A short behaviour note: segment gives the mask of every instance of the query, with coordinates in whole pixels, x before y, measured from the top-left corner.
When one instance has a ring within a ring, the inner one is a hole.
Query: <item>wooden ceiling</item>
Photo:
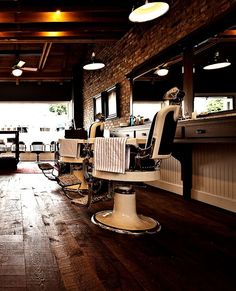
[[[73,68],[84,63],[87,51],[92,49],[95,44],[107,45],[118,40],[133,26],[127,19],[132,7],[132,0],[123,1],[119,0],[63,0],[0,0],[0,82],[39,82],[44,81],[63,82],[67,80],[71,80],[73,75]],[[30,72],[24,71],[21,77],[17,79],[12,75],[12,68],[20,58],[26,62],[25,66],[28,67],[38,68],[37,72]],[[60,9],[60,13],[56,12]]]

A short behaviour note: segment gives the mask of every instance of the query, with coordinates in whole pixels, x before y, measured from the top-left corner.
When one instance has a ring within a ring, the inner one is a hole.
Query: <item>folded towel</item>
[[[79,150],[79,145],[77,141],[76,140],[68,139],[60,139],[60,149],[59,151],[61,156],[64,157],[70,157],[77,158]]]
[[[105,171],[108,172],[123,173],[125,172],[126,164],[126,142],[127,138],[126,137],[118,138],[120,137],[116,137],[112,138],[97,138],[95,139],[94,150],[94,166],[95,170]]]

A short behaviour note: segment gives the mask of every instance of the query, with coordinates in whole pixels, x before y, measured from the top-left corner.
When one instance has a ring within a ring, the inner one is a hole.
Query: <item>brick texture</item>
[[[171,8],[167,14],[160,18],[155,20],[150,23],[134,24],[130,31],[114,44],[105,46],[98,46],[95,48],[96,56],[101,59],[106,63],[106,67],[101,70],[90,72],[85,71],[83,76],[84,82],[83,92],[84,100],[84,127],[88,129],[93,120],[93,96],[105,90],[118,82],[121,88],[120,113],[120,118],[114,119],[106,122],[106,128],[118,126],[120,122],[125,122],[129,121],[130,109],[131,89],[130,82],[125,76],[136,67],[153,56],[156,55],[166,48],[180,40],[196,30],[206,26],[212,22],[212,20],[223,15],[232,8],[236,6],[236,1],[216,0],[177,0],[172,2]]]

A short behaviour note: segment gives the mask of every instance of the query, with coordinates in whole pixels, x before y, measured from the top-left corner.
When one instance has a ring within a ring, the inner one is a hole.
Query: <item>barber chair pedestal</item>
[[[153,233],[160,231],[161,227],[159,222],[149,217],[137,214],[136,209],[136,196],[135,192],[132,188],[128,187],[119,187],[115,189],[113,210],[108,210],[102,211],[97,213],[92,216],[92,222],[98,225],[103,228],[114,231],[120,233],[132,234]]]

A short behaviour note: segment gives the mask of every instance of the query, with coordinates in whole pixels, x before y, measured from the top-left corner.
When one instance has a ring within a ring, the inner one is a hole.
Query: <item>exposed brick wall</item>
[[[126,76],[131,70],[145,61],[194,31],[211,23],[213,19],[223,14],[236,5],[236,1],[222,0],[177,0],[173,2],[168,13],[159,19],[147,24],[135,24],[131,30],[121,39],[113,45],[95,48],[96,56],[105,61],[106,67],[101,70],[90,72],[84,72],[84,86],[83,90],[84,100],[84,127],[88,128],[93,121],[93,96],[105,90],[115,84],[120,82],[121,94],[120,106],[121,118],[106,122],[106,129],[114,126],[118,126],[120,122],[124,122],[129,120],[130,110],[130,104],[131,90],[130,83]]]

